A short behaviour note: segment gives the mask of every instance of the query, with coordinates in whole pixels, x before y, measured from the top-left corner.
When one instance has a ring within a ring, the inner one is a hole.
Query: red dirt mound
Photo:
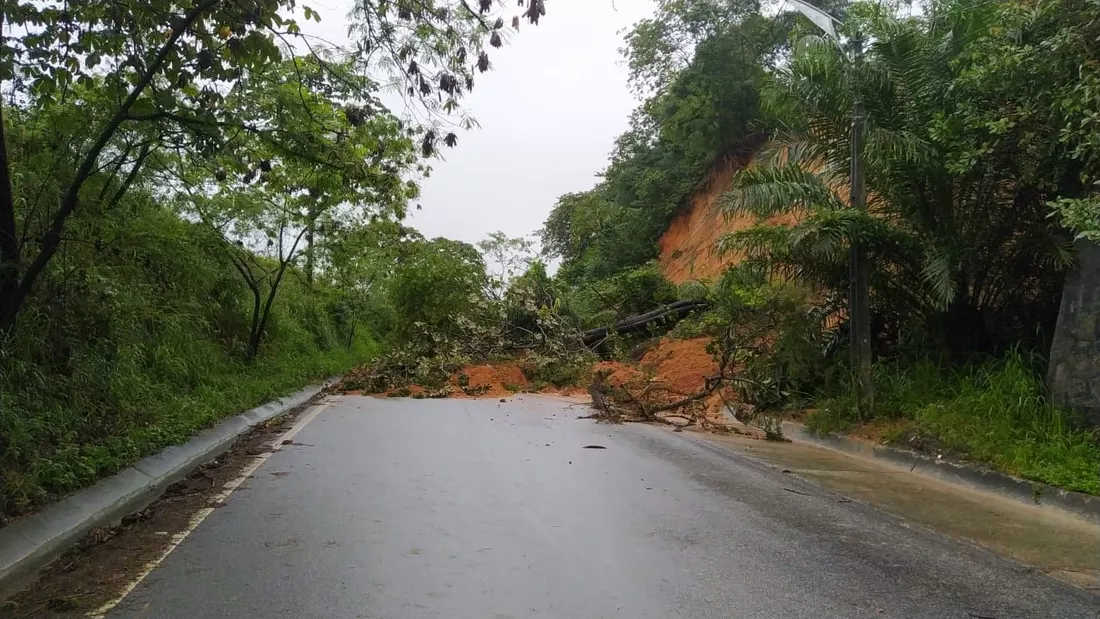
[[[593,367],[593,373],[606,374],[606,381],[611,385],[618,387],[624,387],[629,386],[633,387],[644,386],[648,377],[635,367],[623,363],[612,361],[597,362]]]
[[[462,382],[466,382],[465,388],[478,394],[472,397],[501,397],[510,395],[529,386],[528,380],[515,362],[499,363],[468,366],[452,377],[450,383],[454,388],[453,397],[469,397],[462,390]],[[465,381],[461,380],[463,376],[467,377]]]
[[[706,387],[706,379],[717,374],[717,364],[706,349],[710,339],[705,337],[685,340],[663,338],[644,355],[637,367],[617,362],[600,362],[593,367],[594,373],[605,374],[608,386],[625,390],[630,395],[616,397],[630,405],[642,404],[647,408],[674,403],[703,391]],[[735,394],[732,389],[724,388],[703,399],[657,414],[666,417],[682,417],[693,419],[703,428],[730,429],[740,424],[731,423],[726,410],[726,402],[735,403]]]
[[[705,388],[705,379],[715,375],[718,370],[717,364],[706,349],[711,339],[705,338],[683,339],[661,338],[659,344],[647,351],[640,361],[640,367],[653,373],[655,380],[661,381],[672,390],[684,394],[693,394]]]

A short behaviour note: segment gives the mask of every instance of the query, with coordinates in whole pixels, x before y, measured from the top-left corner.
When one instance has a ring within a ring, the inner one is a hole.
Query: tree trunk
[[[602,327],[585,331],[580,335],[585,346],[592,347],[606,339],[612,333],[623,334],[644,331],[652,323],[659,321],[675,323],[681,320],[695,310],[707,307],[709,304],[705,301],[681,300],[643,314],[629,317],[610,327]]]
[[[1078,263],[1066,278],[1057,325],[1050,353],[1048,377],[1053,402],[1058,406],[1078,411],[1092,426],[1100,427],[1100,244],[1084,239],[1077,241]]]
[[[357,316],[353,316],[348,335],[346,345],[347,350],[351,350],[356,331],[357,323]]]
[[[20,249],[17,231],[10,164],[8,156],[2,104],[0,101],[0,333],[9,332],[13,326],[18,308],[15,292],[18,286]],[[3,27],[3,15],[0,13],[0,31]]]
[[[260,325],[261,315],[261,294],[258,285],[253,285],[250,281],[250,289],[253,294],[253,310],[250,331],[249,345],[246,360],[249,364],[254,360],[258,352],[262,330]]]
[[[312,216],[308,225],[306,236],[307,243],[306,256],[306,277],[307,285],[312,289],[314,282],[314,228],[315,222]]]
[[[101,154],[129,116],[131,108],[153,81],[180,39],[203,13],[217,5],[219,0],[205,0],[200,4],[193,7],[184,15],[179,25],[162,45],[126,98],[121,103],[85,156],[65,192],[49,227],[45,233],[38,253],[22,272],[15,275],[8,273],[0,273],[0,278],[15,279],[11,293],[0,295],[0,329],[10,331],[26,298],[50,261],[59,249],[62,239],[61,235],[69,218],[77,206],[83,185],[96,171],[96,165]],[[10,195],[10,177],[7,187]],[[0,19],[0,30],[4,23]]]

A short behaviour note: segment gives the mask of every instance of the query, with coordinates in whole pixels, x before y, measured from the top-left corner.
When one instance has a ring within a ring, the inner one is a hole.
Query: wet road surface
[[[559,400],[529,397],[503,403],[493,400],[391,400],[339,396],[295,437],[295,444],[277,452],[107,616],[113,619],[272,618],[463,619],[580,618],[676,619],[905,617],[928,618],[1100,617],[1100,599],[972,547],[945,539],[685,434],[643,425],[608,426],[574,418],[587,410]]]

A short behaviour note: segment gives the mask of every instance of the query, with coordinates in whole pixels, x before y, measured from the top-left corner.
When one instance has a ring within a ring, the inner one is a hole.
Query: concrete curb
[[[0,601],[14,593],[42,568],[65,551],[93,528],[108,524],[143,508],[161,495],[167,486],[182,478],[198,465],[208,462],[229,449],[237,438],[251,428],[306,403],[323,390],[324,385],[315,385],[303,389],[289,396],[227,419],[215,426],[199,433],[186,443],[168,448],[161,452],[141,459],[135,465],[50,505],[41,511],[18,520],[0,530]]]
[[[974,464],[954,461],[886,445],[878,445],[834,435],[820,436],[813,434],[803,425],[795,422],[785,421],[781,424],[784,436],[794,441],[814,444],[857,457],[879,460],[898,469],[931,476],[947,482],[966,486],[972,489],[994,494],[1001,497],[1041,507],[1057,509],[1100,525],[1100,497],[1066,490],[1038,482],[1029,481]]]

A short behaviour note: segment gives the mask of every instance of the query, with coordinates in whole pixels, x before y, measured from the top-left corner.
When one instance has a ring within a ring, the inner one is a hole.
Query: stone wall
[[[1050,355],[1049,380],[1052,395],[1056,404],[1062,407],[1074,409],[1085,415],[1092,424],[1100,426],[1100,244],[1087,241],[1078,241],[1078,265],[1067,277],[1063,293],[1059,315]]]

